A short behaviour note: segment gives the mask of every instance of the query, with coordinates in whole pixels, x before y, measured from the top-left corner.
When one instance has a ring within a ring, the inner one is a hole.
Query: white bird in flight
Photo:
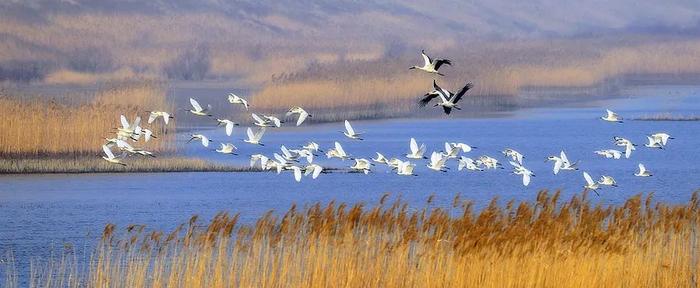
[[[212,142],[212,140],[208,139],[209,138],[202,134],[192,134],[190,139],[186,142],[188,143],[194,140],[201,140],[201,144],[205,147],[208,147],[210,142]]]
[[[230,143],[221,143],[221,148],[219,149],[214,150],[219,153],[231,155],[238,155],[234,152],[237,148],[237,147]]]
[[[424,50],[422,50],[421,53],[424,62],[423,66],[413,66],[408,69],[418,69],[426,72],[431,73],[437,74],[441,76],[445,76],[442,73],[438,72],[439,68],[444,64],[451,65],[451,61],[447,59],[432,59],[427,55],[426,55]]]
[[[232,121],[228,119],[217,119],[218,124],[216,125],[219,126],[224,125],[226,134],[227,136],[231,136],[234,126],[239,126],[239,124]]]
[[[403,176],[418,176],[414,174],[413,175],[413,171],[415,167],[416,166],[409,161],[404,161],[398,160],[397,167],[397,174]]]
[[[334,148],[328,150],[326,153],[327,158],[337,158],[343,160],[350,159],[349,155],[346,153],[340,143],[336,141],[334,144]]]
[[[639,163],[638,166],[639,170],[637,173],[633,174],[638,177],[649,177],[653,175],[646,169],[646,168],[643,164]]]
[[[308,117],[312,117],[312,115],[310,114],[301,107],[297,106],[290,108],[286,114],[286,116],[290,116],[294,114],[299,114],[296,124],[296,126],[300,126],[305,120]]]
[[[498,160],[492,157],[485,155],[483,155],[478,158],[476,162],[478,165],[482,165],[487,169],[496,169],[500,168],[503,169],[502,165],[498,162]]]
[[[535,175],[533,172],[526,168],[522,165],[518,163],[513,161],[509,161],[509,162],[514,168],[512,173],[516,175],[521,175],[522,177],[522,182],[524,186],[528,186],[529,185],[531,181],[531,177],[535,177]]]
[[[644,146],[648,148],[652,148],[663,149],[664,147],[661,141],[661,139],[655,137],[649,136],[647,136],[648,143],[644,145]]]
[[[358,140],[364,140],[360,137],[362,133],[358,133],[356,132],[355,131],[348,120],[345,120],[344,123],[345,127],[345,131],[339,131],[342,133],[347,137],[351,139]]]
[[[211,109],[211,105],[207,105],[207,109],[203,109],[199,103],[194,99],[193,98],[189,98],[190,103],[192,107],[192,109],[184,109],[195,115],[200,116],[207,116],[211,117],[212,115],[208,113]]]
[[[620,159],[622,156],[622,152],[617,150],[611,149],[606,149],[604,150],[598,150],[593,152],[596,154],[602,156],[609,159]]]
[[[243,140],[245,141],[244,142],[256,145],[264,146],[264,144],[260,142],[260,141],[263,136],[265,132],[265,127],[263,127],[259,128],[254,134],[253,132],[251,128],[252,127],[248,127],[246,131],[246,132],[248,138]]]
[[[267,122],[272,124],[272,126],[277,127],[281,127],[281,123],[283,123],[280,119],[272,115],[263,115],[263,116],[267,121]]]
[[[376,158],[372,158],[371,160],[377,163],[382,164],[387,164],[387,166],[389,162],[387,158],[382,154],[378,152],[376,152],[377,157]]]
[[[443,172],[448,172],[444,169],[446,169],[445,164],[448,158],[444,154],[436,152],[431,153],[430,163],[426,166],[431,170]]]
[[[162,117],[165,124],[166,126],[169,122],[169,120],[175,118],[169,115],[171,114],[163,111],[145,111],[149,113],[149,116],[148,123],[151,124],[159,117]]]
[[[667,145],[668,140],[671,139],[675,139],[668,134],[663,132],[659,132],[661,133],[657,133],[650,135],[650,136],[656,140],[656,141],[661,143],[661,145]]]
[[[507,148],[501,152],[506,156],[509,157],[514,161],[521,165],[523,164],[523,160],[524,156],[519,152],[515,150],[510,148]]]
[[[554,174],[556,175],[558,174],[560,170],[577,170],[579,169],[575,167],[577,163],[571,163],[563,150],[560,153],[560,157],[553,156],[549,156],[547,159],[548,161],[552,161],[554,162],[553,169]]]
[[[614,178],[610,176],[602,175],[599,181],[598,180],[598,184],[608,186],[617,187],[617,184]]]
[[[483,171],[483,169],[479,167],[479,166],[476,161],[473,160],[473,159],[462,156],[461,156],[458,163],[458,171],[460,171],[466,168],[467,170],[476,171]]]
[[[254,125],[261,127],[273,127],[275,126],[274,123],[273,123],[267,119],[264,119],[254,113],[251,113],[251,117],[252,117],[254,121]]]
[[[304,175],[307,176],[311,174],[312,175],[312,179],[316,179],[323,171],[323,167],[317,164],[313,163],[311,163],[304,168]]]
[[[422,144],[419,146],[414,138],[411,138],[410,141],[409,145],[410,151],[406,156],[407,158],[414,159],[428,159],[424,155],[426,148],[425,144]]]
[[[110,163],[115,164],[121,165],[124,166],[128,166],[124,163],[123,163],[116,157],[115,156],[109,147],[105,145],[103,145],[102,148],[106,156],[102,156],[103,159]]]
[[[363,174],[367,174],[370,172],[372,163],[368,160],[363,158],[358,158],[354,159],[355,163],[349,168],[365,173]]]
[[[606,115],[601,117],[602,120],[610,122],[622,123],[622,121],[624,119],[614,112],[608,109],[606,109],[607,114]]]
[[[248,102],[244,99],[240,97],[233,93],[229,93],[228,95],[228,99],[229,103],[234,104],[239,104],[244,106],[246,110],[247,111],[249,107]]]
[[[250,166],[251,168],[255,167],[256,163],[260,161],[260,165],[261,169],[266,170],[267,168],[267,163],[269,159],[267,156],[260,154],[252,154],[250,160]]]
[[[637,150],[635,149],[636,144],[633,144],[630,140],[620,137],[615,136],[613,138],[616,146],[625,147],[625,158],[629,159],[633,150]]]
[[[599,187],[598,183],[595,182],[587,172],[583,172],[584,180],[585,178],[586,183],[583,187],[587,190],[591,190],[597,194],[598,195],[599,195],[597,191],[597,190]]]

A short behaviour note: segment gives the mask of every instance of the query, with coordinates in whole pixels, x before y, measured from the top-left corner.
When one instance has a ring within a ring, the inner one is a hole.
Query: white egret
[[[281,123],[283,123],[280,119],[272,115],[263,115],[263,118],[265,118],[267,122],[271,124],[271,126],[276,127],[281,127]]]
[[[363,133],[359,133],[355,132],[355,131],[348,120],[345,120],[344,124],[346,130],[344,131],[339,131],[342,133],[347,137],[351,139],[358,140],[364,140],[359,136]]]
[[[312,164],[307,165],[304,170],[304,175],[307,176],[311,174],[312,175],[312,179],[316,179],[323,171],[323,167],[317,164],[312,163]]]
[[[148,122],[150,124],[154,122],[158,117],[162,117],[165,124],[166,126],[169,122],[169,120],[174,118],[169,113],[162,111],[145,111],[149,113],[149,117]]]
[[[404,161],[398,160],[397,167],[397,174],[403,176],[418,176],[412,173],[415,167],[415,164],[413,164],[409,161]]]
[[[605,175],[602,175],[599,181],[598,180],[598,184],[608,186],[617,187],[617,185],[615,180],[613,177]]]
[[[531,177],[535,177],[535,174],[531,171],[520,164],[512,161],[508,161],[514,168],[512,173],[516,175],[521,175],[522,177],[522,182],[524,186],[528,186],[529,185],[531,181]]]
[[[665,146],[667,143],[669,139],[676,139],[672,137],[667,133],[661,132],[660,133],[656,133],[651,135],[649,135],[653,138],[658,142]]]
[[[422,144],[419,146],[414,138],[411,138],[409,143],[410,153],[406,154],[406,157],[412,159],[428,159],[424,155],[426,148],[425,144]]]
[[[254,125],[261,127],[273,127],[276,125],[267,119],[264,119],[254,113],[251,113],[251,117],[252,117],[254,121]]]
[[[299,114],[296,124],[296,126],[300,126],[304,121],[307,117],[312,117],[312,115],[310,114],[301,107],[297,106],[290,108],[286,114],[286,116],[290,116],[294,114]]]
[[[643,145],[648,148],[652,148],[663,149],[664,147],[661,141],[661,139],[649,136],[647,136],[648,143]]]
[[[639,170],[637,173],[633,174],[638,177],[649,177],[653,175],[646,169],[646,168],[643,164],[639,163],[638,166]]]
[[[260,141],[263,136],[265,132],[265,128],[263,127],[258,129],[254,134],[252,130],[249,126],[246,131],[246,132],[248,139],[244,139],[244,142],[256,145],[264,146],[264,144],[260,142]]]
[[[504,169],[497,159],[494,158],[486,155],[482,155],[477,159],[476,163],[482,165],[487,169],[496,169],[501,168],[499,169]]]
[[[446,169],[445,164],[448,158],[449,157],[447,157],[441,153],[436,152],[432,152],[430,159],[430,163],[426,166],[431,170],[443,172],[448,172],[444,169]]]
[[[124,163],[123,163],[116,157],[115,156],[109,147],[105,145],[103,145],[102,148],[106,156],[102,156],[103,159],[110,163],[115,164],[121,165],[124,166],[128,166]]]
[[[358,158],[354,159],[355,163],[349,168],[365,173],[363,174],[367,174],[370,172],[372,163],[368,160],[363,158]]]
[[[465,167],[467,170],[476,171],[483,171],[483,169],[479,167],[479,166],[476,161],[473,160],[473,159],[462,156],[461,156],[458,163],[458,171],[462,171]]]
[[[221,143],[221,148],[219,149],[214,150],[219,153],[231,155],[237,155],[235,152],[236,149],[237,151],[237,147],[230,143]]]
[[[200,140],[202,145],[205,147],[207,147],[209,146],[209,142],[213,142],[209,138],[202,134],[192,134],[190,139],[186,142],[188,143],[194,140]]]
[[[510,148],[507,148],[501,152],[506,156],[509,157],[514,161],[520,164],[521,165],[523,164],[523,160],[524,156],[519,152],[515,150]]]
[[[189,98],[190,103],[192,107],[192,109],[184,109],[195,115],[200,116],[207,116],[211,117],[212,115],[208,113],[211,109],[211,105],[207,105],[207,109],[203,109],[199,103],[194,99],[193,98]]]
[[[596,154],[602,156],[609,159],[620,159],[622,156],[622,152],[614,149],[607,149],[603,150],[598,150],[593,152]]]
[[[239,124],[232,121],[228,119],[216,119],[218,123],[217,122],[217,126],[219,126],[224,125],[226,134],[227,136],[231,136],[233,131],[234,126],[239,126]]]
[[[266,170],[267,168],[267,163],[269,159],[265,155],[259,154],[252,154],[250,160],[250,166],[251,168],[255,167],[255,165],[259,160],[261,169]]]
[[[228,95],[228,99],[229,103],[234,104],[239,104],[244,106],[246,110],[246,112],[249,108],[248,102],[244,99],[240,97],[233,93],[229,93]]]
[[[335,142],[334,145],[335,148],[329,149],[326,153],[327,158],[337,158],[343,160],[350,159],[349,155],[345,152],[343,148],[339,142]]]
[[[384,164],[388,164],[388,159],[382,154],[378,152],[376,152],[377,157],[376,158],[372,158],[371,160],[377,163]]]
[[[602,120],[610,122],[622,123],[622,121],[624,119],[614,112],[608,109],[606,109],[607,114],[599,118],[602,119]]]
[[[638,145],[632,143],[630,140],[620,137],[615,136],[613,138],[616,146],[625,147],[625,158],[629,159],[633,150],[637,149],[634,147]]]
[[[598,190],[599,186],[591,177],[587,172],[583,172],[584,180],[585,178],[586,183],[583,187],[587,190],[591,190],[597,194],[598,196],[597,188]]]

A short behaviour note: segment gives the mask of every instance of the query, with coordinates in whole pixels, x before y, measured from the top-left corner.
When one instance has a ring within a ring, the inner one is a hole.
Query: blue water
[[[425,161],[415,161],[417,177],[400,177],[379,166],[369,175],[342,172],[323,174],[317,179],[304,178],[301,183],[295,182],[291,173],[182,173],[0,176],[0,256],[12,251],[24,282],[29,269],[29,260],[57,255],[68,249],[84,257],[98,238],[105,224],[114,223],[121,227],[131,224],[144,224],[151,229],[172,229],[196,213],[206,220],[219,211],[240,212],[243,222],[251,222],[267,210],[284,211],[294,203],[302,205],[333,200],[351,203],[375,203],[387,191],[395,198],[400,197],[415,207],[423,207],[429,194],[436,194],[435,205],[448,205],[457,193],[481,206],[496,196],[503,200],[532,200],[540,189],[563,190],[564,199],[582,191],[584,182],[581,172],[586,170],[596,179],[603,174],[613,176],[620,187],[602,189],[594,201],[602,203],[619,203],[633,194],[654,192],[655,200],[673,203],[685,202],[700,185],[700,154],[696,150],[700,142],[700,122],[652,121],[627,121],[621,124],[607,123],[597,119],[607,107],[628,118],[664,112],[692,115],[700,115],[700,88],[692,86],[646,87],[627,90],[624,98],[586,103],[583,107],[547,108],[519,110],[500,118],[466,119],[442,117],[435,119],[407,119],[372,121],[352,121],[356,131],[364,132],[365,141],[352,141],[338,132],[343,129],[342,122],[271,130],[263,137],[264,147],[242,143],[244,128],[236,128],[233,136],[227,138],[222,129],[199,128],[194,130],[211,136],[216,147],[219,141],[232,142],[240,148],[238,156],[218,155],[196,143],[184,144],[188,135],[177,135],[184,155],[247,166],[249,154],[260,153],[271,155],[283,144],[291,148],[313,140],[326,149],[338,140],[352,156],[370,158],[378,151],[389,157],[399,157],[407,153],[410,136],[428,145],[428,153],[441,150],[445,141],[466,143],[479,148],[465,155],[476,159],[480,155],[489,155],[502,161],[506,169],[477,172],[457,171],[457,161],[451,160],[448,174],[427,170]],[[529,187],[523,187],[520,176],[511,174],[507,161],[500,152],[508,146],[525,154],[524,164],[536,174]],[[594,155],[594,149],[620,149],[612,144],[612,136],[625,137],[640,145],[630,159],[610,160]],[[548,155],[557,155],[564,149],[571,160],[578,161],[582,171],[565,171],[556,176],[552,174],[551,164],[544,161]],[[662,131],[674,136],[666,150],[653,150],[642,147],[648,134]],[[317,160],[323,167],[348,168],[353,161],[327,160],[324,155]],[[654,176],[645,179],[633,176],[639,163],[644,163]]]

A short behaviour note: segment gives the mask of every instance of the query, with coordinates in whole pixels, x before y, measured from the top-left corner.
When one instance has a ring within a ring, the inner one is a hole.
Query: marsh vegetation
[[[209,223],[202,223],[196,215],[173,231],[153,231],[139,224],[125,227],[106,226],[99,246],[88,264],[83,266],[70,256],[51,262],[33,262],[31,281],[33,287],[81,286],[102,287],[320,287],[513,287],[536,286],[579,287],[685,287],[697,285],[698,263],[697,238],[698,192],[685,204],[672,205],[654,202],[652,195],[631,197],[622,204],[609,206],[593,204],[586,193],[567,200],[560,199],[560,194],[541,191],[532,202],[500,202],[495,199],[488,205],[478,209],[457,195],[448,207],[432,206],[433,196],[429,197],[423,208],[410,207],[399,199],[390,200],[387,194],[375,205],[338,203],[312,204],[301,207],[293,206],[283,213],[269,212],[253,223],[240,223],[238,214],[219,213]]]

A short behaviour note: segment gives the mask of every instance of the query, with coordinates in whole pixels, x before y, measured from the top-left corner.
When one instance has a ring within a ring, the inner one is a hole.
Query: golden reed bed
[[[472,204],[456,197],[450,207],[435,208],[430,196],[426,208],[416,210],[399,200],[389,204],[386,195],[373,207],[335,203],[317,204],[302,208],[293,206],[284,214],[267,213],[251,225],[239,225],[239,215],[219,214],[205,226],[195,217],[170,233],[154,232],[140,226],[118,227],[106,225],[100,246],[85,270],[68,257],[54,263],[34,262],[32,270],[32,287],[107,287],[697,287],[698,263],[697,239],[698,193],[694,194],[689,202],[678,205],[655,203],[650,197],[634,196],[620,205],[610,206],[593,205],[586,194],[561,202],[559,192],[552,194],[542,190],[533,202],[497,204],[495,200],[476,213]]]
[[[10,95],[6,92],[0,91],[0,114],[3,122],[0,131],[0,156],[7,158],[34,156],[81,155],[100,155],[106,137],[115,137],[115,128],[119,126],[119,115],[124,114],[132,121],[138,113],[142,118],[142,125],[154,131],[159,138],[142,147],[143,143],[139,144],[140,148],[158,152],[172,150],[171,141],[174,134],[165,134],[166,129],[160,120],[150,125],[146,123],[148,118],[146,110],[157,110],[170,111],[174,108],[166,98],[166,89],[156,82],[134,82],[123,84],[115,84],[97,91],[90,101],[82,103],[60,103],[47,97]],[[174,131],[176,122],[167,126],[168,131]]]

